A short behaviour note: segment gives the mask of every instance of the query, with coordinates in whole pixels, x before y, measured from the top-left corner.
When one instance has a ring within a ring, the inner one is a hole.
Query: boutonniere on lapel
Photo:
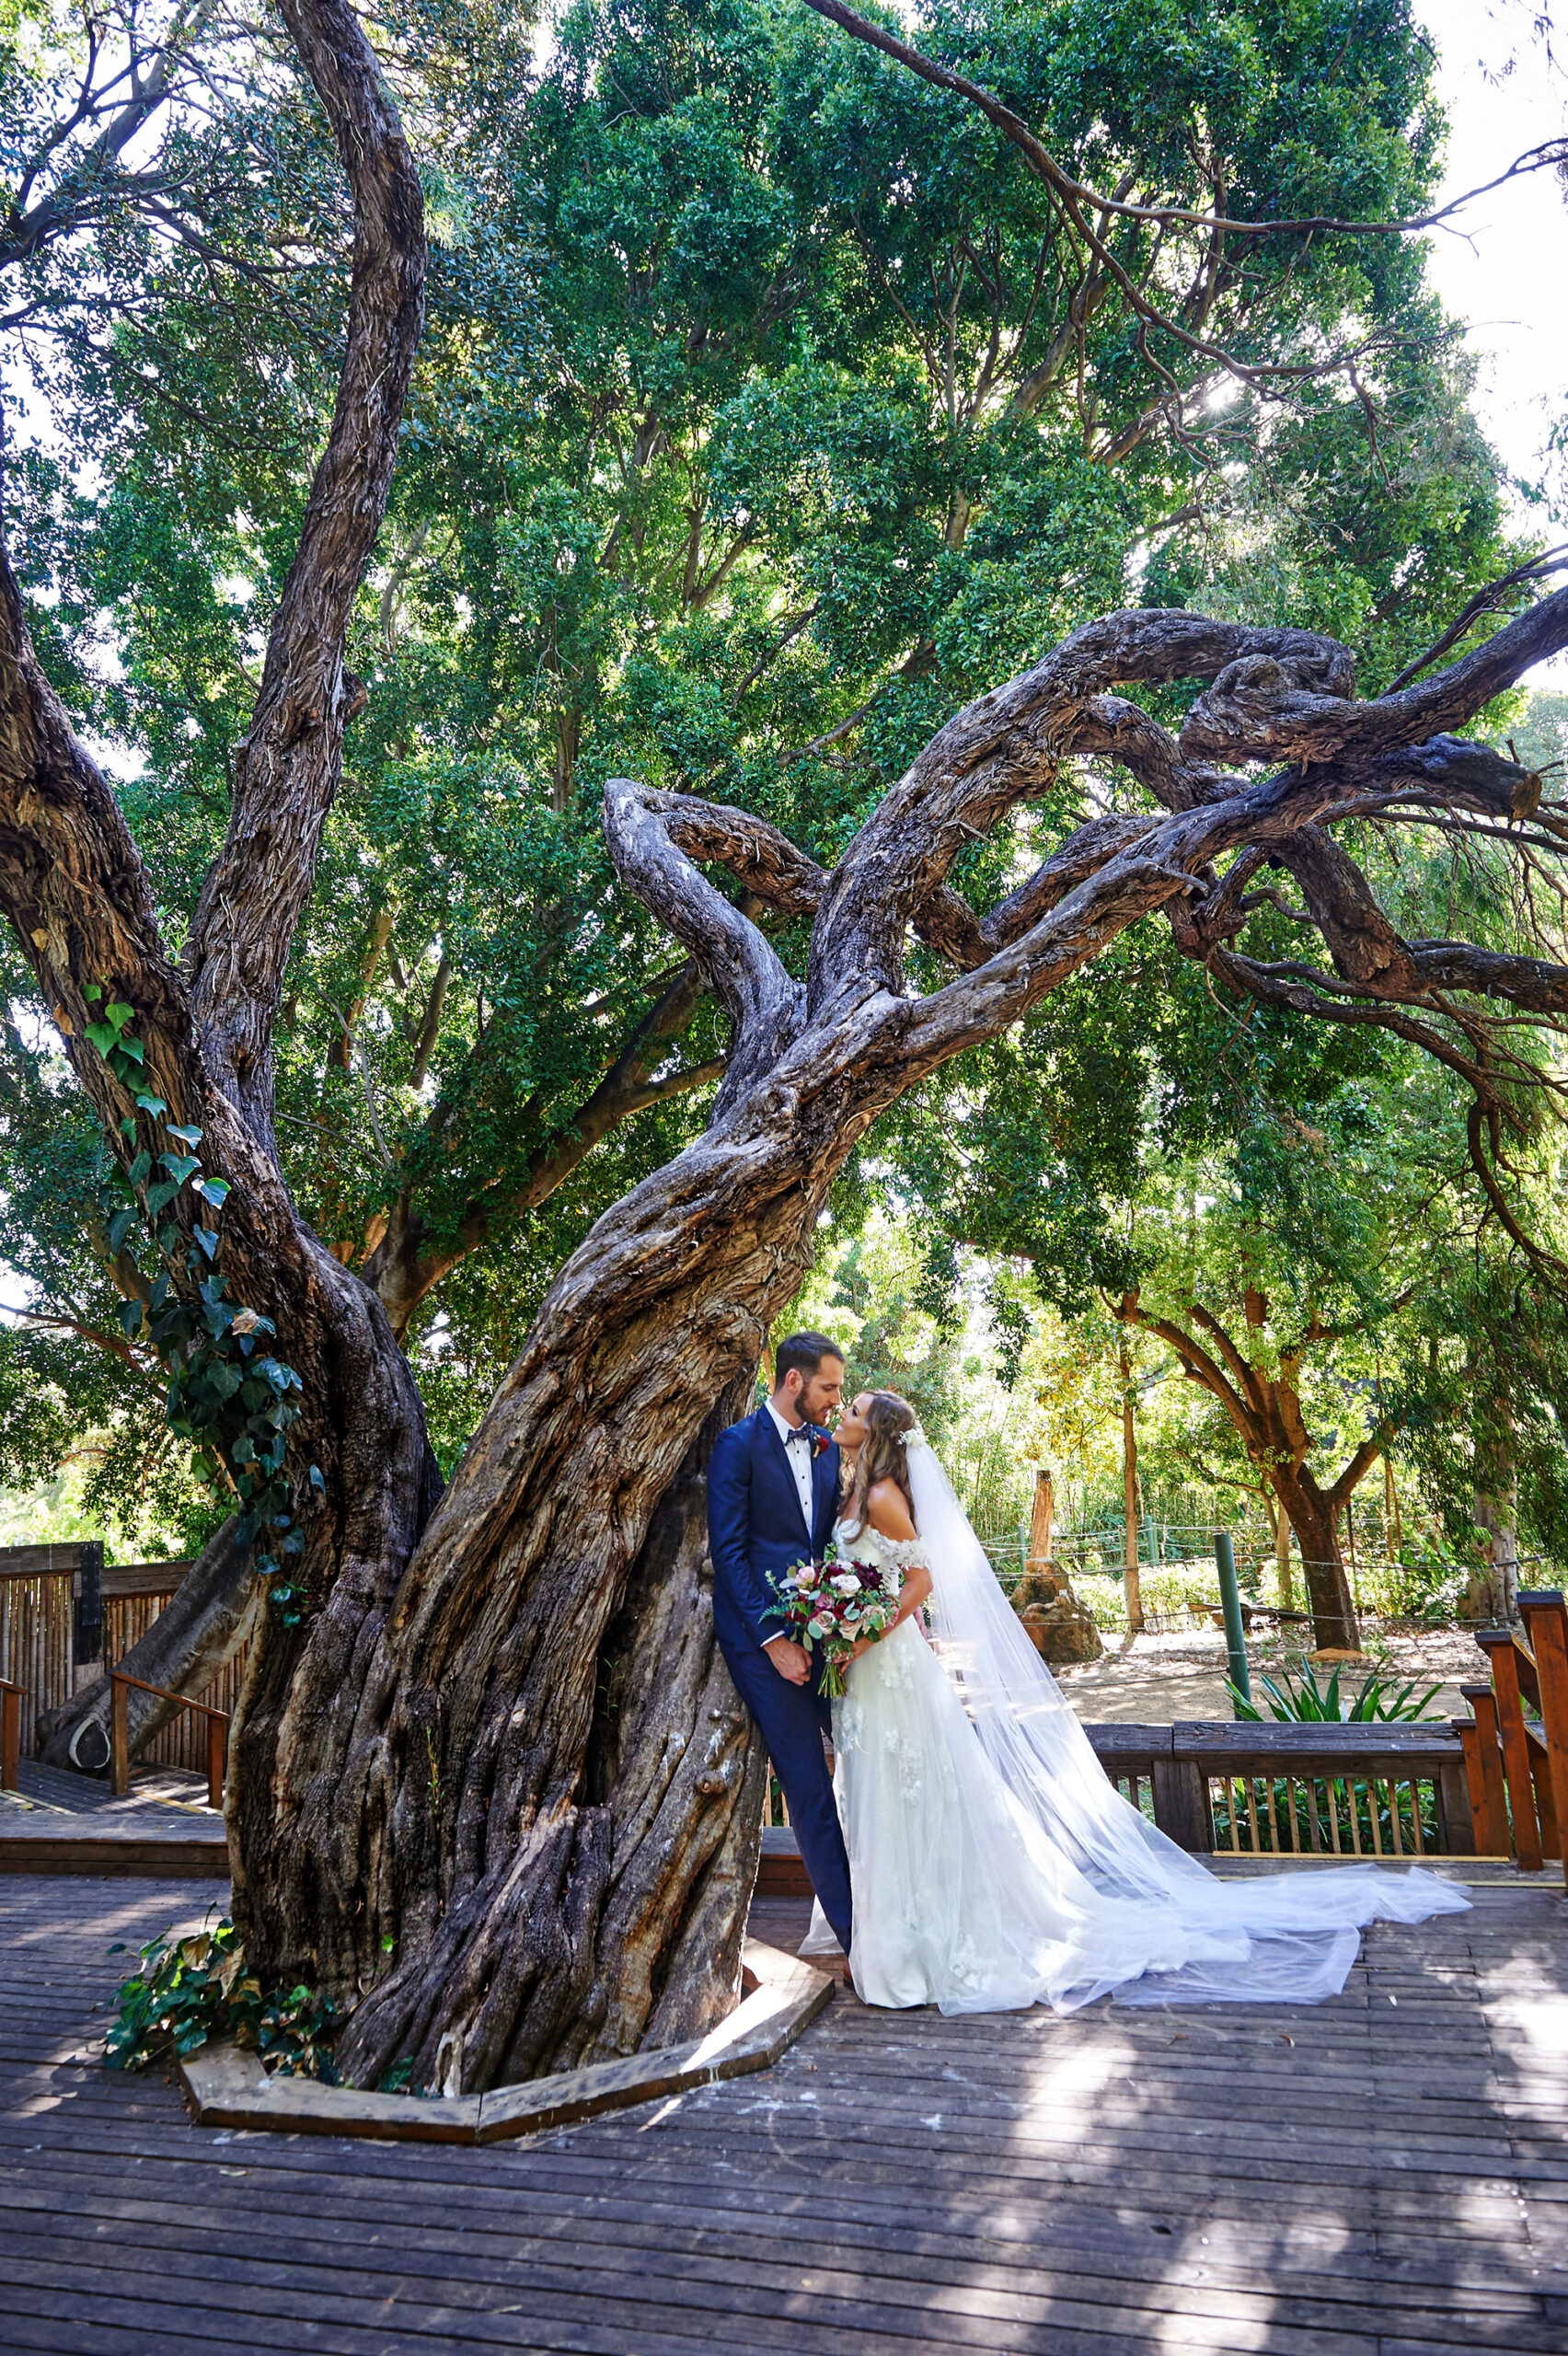
[[[831,1435],[824,1428],[810,1426],[812,1453],[813,1460],[821,1457],[826,1453],[832,1444]]]

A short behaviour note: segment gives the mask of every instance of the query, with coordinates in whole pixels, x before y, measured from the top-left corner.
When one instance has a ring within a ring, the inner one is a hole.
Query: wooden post
[[[129,1791],[128,1686],[123,1680],[110,1675],[111,1692],[111,1790],[116,1796],[124,1796]]]
[[[1449,1762],[1441,1765],[1435,1779],[1440,1848],[1443,1854],[1474,1855],[1477,1851],[1477,1825],[1471,1802],[1468,1763]]]
[[[1123,1403],[1124,1541],[1124,1582],[1130,1634],[1141,1633],[1144,1628],[1139,1572],[1139,1522],[1137,1498],[1137,1463],[1130,1354],[1124,1327],[1119,1335],[1119,1361]]]
[[[103,1674],[104,1622],[102,1594],[104,1547],[102,1542],[87,1542],[80,1545],[78,1565],[73,1579],[74,1597],[72,1690],[76,1692]]]
[[[1544,1861],[1537,1818],[1534,1789],[1512,1633],[1480,1631],[1475,1639],[1489,1659],[1517,1865],[1524,1871],[1540,1870]]]
[[[1461,1685],[1461,1695],[1472,1706],[1472,1721],[1457,1721],[1462,1740],[1477,1839],[1487,1843],[1481,1854],[1508,1858],[1513,1853],[1494,1698],[1490,1685]]]
[[[20,1716],[23,1688],[7,1680],[0,1680],[0,1789],[13,1791],[18,1790],[20,1738]]]
[[[1561,1590],[1519,1590],[1517,1600],[1533,1654],[1538,1681],[1542,1736],[1546,1747],[1554,1819],[1560,1840],[1560,1853],[1568,1851],[1568,1615]]]
[[[1386,1449],[1384,1453],[1386,1537],[1392,1559],[1397,1562],[1402,1558],[1402,1538],[1399,1503],[1390,1456]]]
[[[1043,1568],[1051,1564],[1054,1518],[1054,1487],[1052,1476],[1048,1469],[1042,1467],[1037,1471],[1028,1549],[1028,1569]]]
[[[222,1810],[227,1733],[226,1721],[215,1715],[208,1715],[206,1722],[208,1761],[208,1802],[211,1808]]]
[[[1214,1841],[1207,1782],[1198,1761],[1192,1759],[1167,1759],[1155,1755],[1151,1773],[1156,1827],[1182,1849],[1192,1854],[1205,1855],[1213,1852]]]
[[[1294,1587],[1291,1556],[1292,1529],[1282,1500],[1271,1500],[1266,1484],[1262,1492],[1265,1510],[1274,1513],[1276,1573],[1276,1599],[1281,1609],[1289,1611],[1295,1609]]]

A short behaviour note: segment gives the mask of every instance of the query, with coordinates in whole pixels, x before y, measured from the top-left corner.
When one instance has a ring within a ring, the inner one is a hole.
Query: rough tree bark
[[[604,820],[618,874],[706,973],[731,1021],[727,1069],[704,1137],[607,1212],[560,1272],[446,1495],[436,1504],[419,1400],[378,1301],[302,1225],[278,1173],[271,1115],[271,1022],[356,692],[341,669],[348,607],[375,536],[417,329],[421,259],[416,177],[356,18],[340,0],[284,0],[285,17],[338,134],[360,222],[348,349],[334,432],[275,634],[226,841],[179,973],[159,947],[147,883],[113,801],[37,670],[10,575],[0,581],[0,895],[109,1134],[133,1109],[80,1039],[89,982],[108,981],[133,1008],[156,1087],[234,1188],[221,1220],[220,1266],[268,1316],[305,1385],[297,1455],[324,1470],[320,1501],[299,1484],[309,1612],[298,1627],[263,1609],[234,1738],[229,1826],[236,1914],[262,1980],[307,1978],[356,2003],[342,2056],[361,2082],[406,2059],[418,2080],[467,2090],[681,2035],[730,2004],[758,1833],[764,1764],[715,1653],[702,1542],[701,1477],[713,1434],[742,1404],[770,1320],[798,1288],[829,1184],[882,1112],[946,1059],[1005,1029],[1138,918],[1164,908],[1202,956],[1224,940],[1247,874],[1353,808],[1522,812],[1540,783],[1494,753],[1443,736],[1568,637],[1568,595],[1546,599],[1451,668],[1396,696],[1358,703],[1347,651],[1318,637],[1153,609],[1105,616],[951,720],[870,815],[830,875],[755,815],[612,780]],[[1041,792],[1074,753],[1107,755],[1147,788],[1155,807],[1096,819],[984,915],[947,882],[957,853]],[[1456,943],[1399,943],[1401,987],[1568,1011],[1568,969]],[[812,926],[803,981],[702,866],[719,866],[755,901]],[[1181,680],[1205,687],[1176,740],[1115,689]],[[921,997],[904,972],[912,930],[956,971]]]
[[[313,1598],[396,1580],[439,1487],[413,1379],[374,1295],[338,1265],[299,1218],[279,1174],[271,1114],[272,1032],[283,965],[313,879],[320,833],[340,780],[343,727],[363,695],[343,666],[349,614],[381,525],[422,316],[425,251],[418,172],[357,17],[343,0],[281,0],[284,18],[330,122],[353,194],[356,232],[345,352],[333,419],[270,639],[254,720],[237,757],[229,825],[177,968],[160,941],[153,889],[105,780],[73,732],[32,652],[16,582],[0,549],[0,896],[75,1070],[122,1162],[168,1148],[170,1125],[200,1127],[202,1169],[230,1182],[218,1262],[230,1295],[273,1321],[280,1352],[301,1376],[305,1410],[295,1438],[324,1481],[300,1499],[308,1541],[303,1577]],[[214,1647],[244,1625],[256,1581],[249,1556],[226,1528],[205,1552],[169,1612],[126,1659],[133,1672],[194,1692],[211,1673]],[[162,1116],[141,1112],[84,1035],[94,984],[133,1007],[148,1092],[166,1101]],[[99,1750],[108,1696],[101,1685],[73,1699],[45,1727],[46,1755],[64,1761]],[[144,1743],[168,1709],[143,1696],[132,1706],[134,1740]],[[170,1208],[189,1243],[193,1212]]]

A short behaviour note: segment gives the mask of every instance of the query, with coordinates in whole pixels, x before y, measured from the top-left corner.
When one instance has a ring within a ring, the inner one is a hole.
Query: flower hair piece
[[[908,1427],[895,1435],[899,1442],[906,1450],[913,1446],[927,1444],[927,1436],[917,1421]]]

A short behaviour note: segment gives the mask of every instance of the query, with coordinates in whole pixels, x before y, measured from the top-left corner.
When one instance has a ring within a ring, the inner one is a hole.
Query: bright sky
[[[1542,479],[1549,434],[1568,410],[1568,190],[1553,171],[1528,175],[1465,208],[1458,234],[1436,232],[1432,239],[1432,276],[1449,312],[1468,323],[1468,342],[1482,364],[1474,399],[1482,423],[1513,475],[1529,482]],[[1455,196],[1493,178],[1525,150],[1568,132],[1568,74],[1532,36],[1533,7],[1512,0],[1419,0],[1415,10],[1439,52],[1439,89],[1449,121],[1445,196]],[[1534,511],[1535,528],[1568,540],[1568,452],[1556,459],[1554,517]],[[1568,687],[1568,655],[1533,674],[1531,685]],[[1562,24],[1563,60],[1568,62],[1568,25]]]

